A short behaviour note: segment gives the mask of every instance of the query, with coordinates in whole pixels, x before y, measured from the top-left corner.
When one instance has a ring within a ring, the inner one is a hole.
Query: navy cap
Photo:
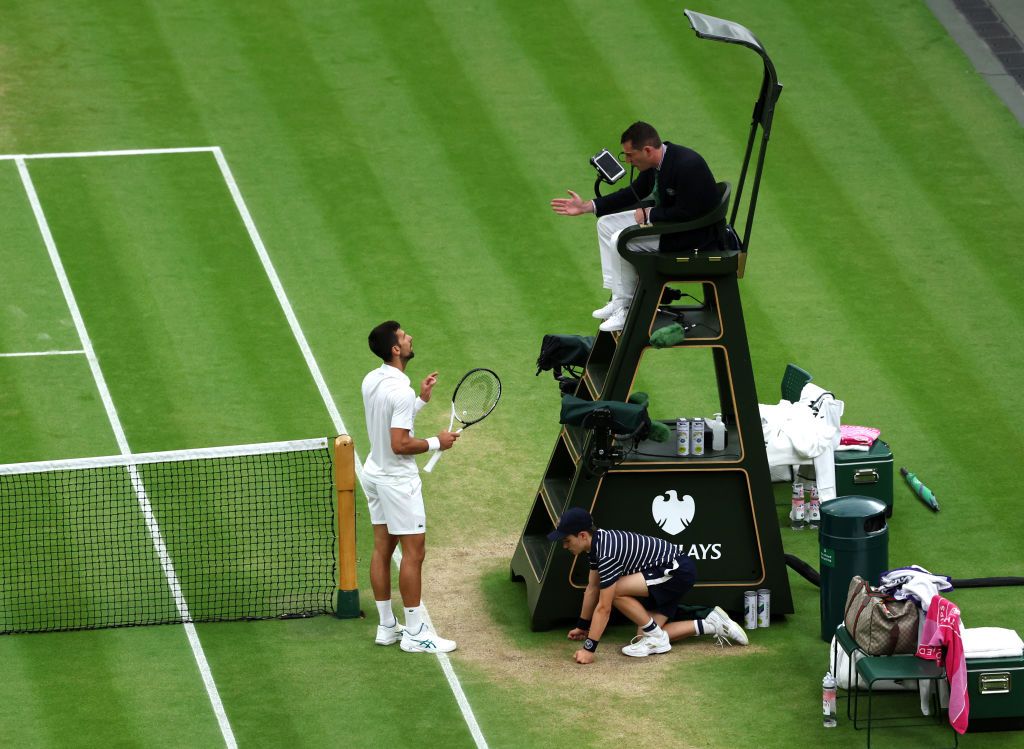
[[[575,535],[584,530],[589,531],[593,526],[593,519],[589,512],[582,508],[578,507],[574,507],[567,510],[563,513],[555,530],[548,534],[547,538],[554,542],[559,541],[569,535]]]

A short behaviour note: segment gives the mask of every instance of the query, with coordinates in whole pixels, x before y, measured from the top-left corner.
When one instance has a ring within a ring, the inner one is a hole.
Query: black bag
[[[540,354],[537,360],[537,376],[542,371],[554,370],[555,379],[562,377],[562,367],[571,368],[585,366],[595,339],[588,336],[547,334],[543,338]]]

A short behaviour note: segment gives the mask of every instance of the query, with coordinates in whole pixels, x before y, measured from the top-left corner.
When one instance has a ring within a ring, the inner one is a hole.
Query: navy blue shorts
[[[641,571],[648,583],[648,597],[640,601],[648,611],[652,611],[663,614],[670,619],[674,616],[679,603],[683,596],[693,587],[697,579],[695,566],[692,560],[686,555],[681,555],[674,561],[679,564],[675,569],[653,568]],[[663,582],[652,582],[662,578]]]

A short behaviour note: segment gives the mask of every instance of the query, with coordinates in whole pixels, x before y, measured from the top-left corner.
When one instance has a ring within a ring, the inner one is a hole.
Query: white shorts
[[[397,481],[392,479],[377,481],[363,473],[363,483],[369,508],[371,523],[375,525],[386,524],[390,535],[405,535],[425,533],[426,527],[425,512],[421,481],[418,475]]]

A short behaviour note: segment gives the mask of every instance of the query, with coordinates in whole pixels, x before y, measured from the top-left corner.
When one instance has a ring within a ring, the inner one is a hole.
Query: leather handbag
[[[915,653],[918,636],[918,607],[912,600],[897,600],[880,592],[858,576],[854,576],[850,584],[844,614],[845,627],[861,649],[867,654],[873,656]]]

